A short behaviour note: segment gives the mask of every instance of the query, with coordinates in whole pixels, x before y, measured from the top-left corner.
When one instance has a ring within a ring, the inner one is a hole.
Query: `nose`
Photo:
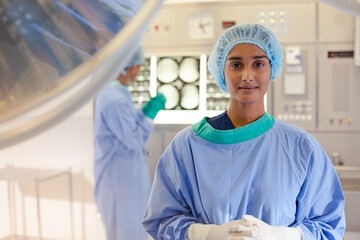
[[[244,67],[242,74],[242,80],[245,82],[249,82],[253,81],[251,71],[249,68],[250,67]]]

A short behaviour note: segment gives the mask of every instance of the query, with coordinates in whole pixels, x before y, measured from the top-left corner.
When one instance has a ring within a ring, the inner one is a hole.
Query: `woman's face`
[[[263,105],[264,96],[268,89],[271,72],[271,67],[270,62],[265,52],[255,45],[249,44],[237,44],[230,52],[226,60],[224,70],[224,74],[227,87],[229,93],[232,101],[236,101],[242,104],[254,104],[252,103]]]

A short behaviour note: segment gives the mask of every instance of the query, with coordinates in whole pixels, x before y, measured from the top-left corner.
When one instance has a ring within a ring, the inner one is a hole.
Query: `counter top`
[[[360,174],[360,167],[350,166],[334,166],[335,170],[338,171],[359,171]]]
[[[348,166],[336,166],[334,167],[339,177],[343,190],[347,192],[359,192],[360,194],[360,167]]]
[[[359,192],[360,195],[360,179],[344,178],[340,178],[341,186],[342,184],[343,191],[350,192]]]
[[[348,166],[334,166],[335,169],[338,174],[339,178],[354,179],[360,179],[360,167]]]

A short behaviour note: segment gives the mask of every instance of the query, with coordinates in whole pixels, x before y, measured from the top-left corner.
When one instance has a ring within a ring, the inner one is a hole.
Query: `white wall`
[[[97,216],[97,212],[93,197],[93,159],[94,147],[93,124],[93,105],[91,101],[76,113],[59,124],[43,133],[26,141],[10,147],[0,150],[0,167],[2,168],[9,164],[19,167],[29,169],[29,174],[34,174],[34,169],[53,169],[66,170],[71,167],[73,174],[74,223],[75,239],[82,239],[97,240],[106,239],[101,221]],[[68,180],[65,175],[56,179],[40,184],[42,230],[44,238],[71,239],[70,214],[68,199]],[[25,184],[15,184],[16,208],[16,233],[23,236],[25,224],[27,235],[37,237],[38,231],[35,190],[33,181]],[[2,179],[0,183],[0,240],[10,233],[9,221],[8,190],[6,182]],[[24,209],[21,200],[24,196]],[[25,223],[23,219],[23,209],[25,214]]]

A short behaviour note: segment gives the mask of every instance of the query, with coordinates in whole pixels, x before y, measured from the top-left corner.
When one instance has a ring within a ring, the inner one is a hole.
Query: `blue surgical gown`
[[[118,82],[114,81],[111,86],[107,86],[101,91],[96,100],[95,129],[95,161],[94,165],[95,185],[95,197],[98,209],[104,224],[108,240],[146,240],[148,236],[142,224],[150,191],[150,180],[146,157],[145,144],[153,127],[153,123],[144,115],[141,109],[136,109],[133,102],[129,91]]]
[[[220,224],[239,219],[247,213],[273,226],[281,226],[300,227],[306,239],[342,239],[345,230],[344,197],[338,176],[326,154],[317,141],[308,133],[288,123],[274,119],[271,115],[265,113],[260,119],[243,127],[230,130],[217,130],[211,127],[205,118],[198,123],[179,132],[159,160],[157,167],[145,217],[143,223],[147,231],[155,239],[187,239],[187,232],[190,225],[194,223],[211,224]]]

